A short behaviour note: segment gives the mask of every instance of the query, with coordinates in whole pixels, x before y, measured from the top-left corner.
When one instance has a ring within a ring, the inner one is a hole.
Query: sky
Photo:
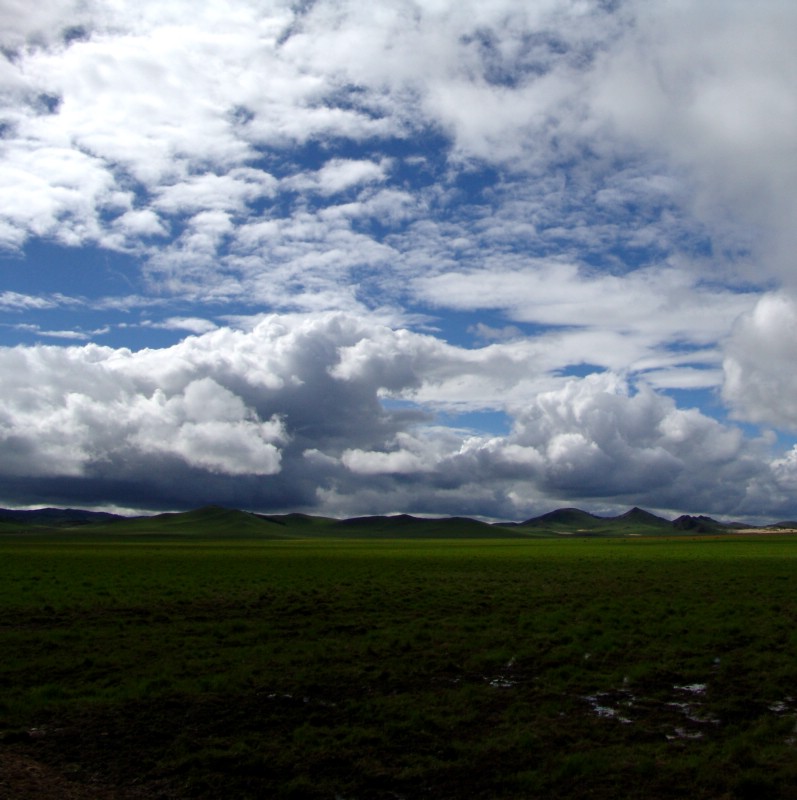
[[[523,520],[566,505],[609,515],[637,505],[655,512],[765,521],[797,518],[797,47],[797,5],[789,0],[397,0],[138,0],[0,0],[0,504],[10,507],[65,506],[151,512],[217,504],[268,513],[465,515],[491,520]]]

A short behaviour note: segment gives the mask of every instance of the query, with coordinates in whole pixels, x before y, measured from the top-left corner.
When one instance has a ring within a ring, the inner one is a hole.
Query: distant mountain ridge
[[[366,516],[341,519],[295,513],[280,515],[265,515],[211,505],[185,512],[173,512],[144,516],[128,516],[87,510],[50,508],[31,510],[0,509],[0,533],[21,533],[38,531],[149,535],[246,537],[272,539],[301,538],[439,538],[443,539],[551,537],[564,536],[646,536],[731,533],[754,527],[739,523],[721,523],[711,517],[682,515],[671,521],[636,507],[614,517],[603,517],[572,507],[558,509],[521,522],[489,523],[465,517],[426,518],[407,514]],[[797,523],[782,522],[759,529],[765,531],[797,530]]]
[[[658,533],[663,534],[731,533],[743,529],[753,529],[757,527],[738,522],[724,523],[704,515],[682,515],[671,521],[640,508],[635,507],[624,513],[613,517],[601,517],[575,509],[562,509],[519,523],[519,527],[548,528],[561,531],[562,528],[576,528],[573,533],[610,535],[611,533],[628,535],[633,532],[650,535]],[[787,523],[778,523],[777,525],[765,526],[762,530],[775,530],[779,528],[797,528]]]
[[[80,509],[50,507],[41,509],[25,510],[0,509],[0,521],[20,522],[34,525],[43,524],[55,526],[89,524],[99,522],[109,522],[126,518],[122,516],[107,512],[98,512]]]

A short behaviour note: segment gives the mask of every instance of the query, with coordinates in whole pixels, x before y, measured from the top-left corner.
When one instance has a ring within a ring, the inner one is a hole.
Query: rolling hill
[[[403,514],[392,516],[377,516],[352,518],[335,522],[329,531],[334,535],[357,536],[364,536],[371,538],[514,538],[523,534],[508,531],[487,523],[463,517],[439,518],[423,518]]]
[[[365,538],[382,539],[423,538],[448,539],[499,538],[660,536],[732,533],[745,526],[741,523],[724,524],[706,516],[683,515],[671,521],[637,507],[615,517],[601,517],[576,508],[562,508],[521,522],[489,523],[465,517],[428,518],[406,514],[358,517],[342,519],[302,514],[266,515],[210,505],[190,511],[131,517],[76,509],[0,510],[0,534],[47,532],[53,534],[77,533],[89,535],[159,536],[170,537],[281,539],[314,538]],[[797,523],[780,523],[764,529],[773,532],[797,528]]]
[[[557,535],[596,536],[640,534],[651,535],[676,532],[671,522],[635,506],[623,514],[613,517],[600,517],[576,508],[562,508],[513,525],[515,529],[530,532],[544,533]]]

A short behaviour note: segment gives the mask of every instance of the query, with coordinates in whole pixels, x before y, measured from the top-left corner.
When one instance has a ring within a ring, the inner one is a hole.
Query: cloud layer
[[[0,453],[9,502],[83,501],[174,508],[210,499],[252,508],[467,513],[516,518],[564,500],[611,507],[629,502],[702,513],[797,514],[788,497],[797,461],[788,436],[797,424],[793,402],[797,161],[794,153],[797,8],[781,2],[645,2],[392,0],[388,2],[114,2],[6,2],[0,10],[0,241],[7,284],[0,288],[0,331],[13,346],[0,349]],[[92,342],[78,348],[43,345],[41,339]],[[173,336],[148,350],[140,344],[157,333]]]
[[[202,10],[176,0],[166,4],[54,4],[33,10],[21,5],[5,10],[1,79],[6,95],[0,201],[3,241],[18,247],[31,237],[48,236],[73,246],[90,243],[135,251],[149,259],[152,279],[203,294],[256,292],[271,303],[327,292],[327,299],[346,293],[354,268],[426,260],[444,269],[439,249],[449,250],[456,228],[469,228],[459,251],[519,241],[540,254],[592,244],[605,251],[614,245],[671,252],[674,231],[710,238],[733,259],[718,258],[714,267],[760,277],[762,266],[780,279],[791,274],[794,165],[792,135],[797,118],[792,89],[797,63],[788,34],[795,14],[780,2],[651,6],[627,2],[616,9],[596,3],[391,3],[367,10],[360,4],[315,3],[300,12],[293,4],[205,3]],[[430,206],[450,204],[460,170],[478,165],[499,166],[503,177],[488,197],[474,198],[428,227]],[[266,293],[251,260],[272,262],[272,293]],[[407,191],[407,172],[424,164],[432,179]],[[375,217],[392,229],[390,237],[367,229]],[[334,251],[334,260],[311,259],[319,250]],[[400,143],[394,158],[383,155],[389,143]],[[445,147],[434,151],[423,145],[436,137]],[[599,212],[584,222],[586,204]]]
[[[746,441],[739,430],[709,418],[696,409],[678,409],[672,400],[643,385],[635,389],[614,372],[549,381],[548,389],[528,388],[536,367],[505,343],[470,351],[445,345],[432,336],[400,331],[344,314],[273,316],[246,332],[224,329],[192,337],[167,350],[131,352],[95,346],[17,348],[0,352],[4,391],[0,413],[0,447],[4,478],[14,486],[26,482],[30,502],[56,492],[93,492],[96,502],[137,504],[145,497],[158,499],[167,483],[172,503],[199,504],[210,489],[215,498],[261,510],[306,509],[347,513],[407,510],[443,514],[454,505],[468,513],[507,518],[529,516],[541,503],[582,502],[618,506],[636,499],[658,508],[686,507],[753,514],[787,504],[783,475],[793,481],[793,464],[768,464],[764,444]],[[510,416],[511,428],[505,435],[489,435],[467,428],[441,424],[429,415],[434,408],[458,402],[462,383],[480,380],[495,390],[481,402]],[[505,369],[500,387],[493,379],[496,358],[520,365],[513,375]]]

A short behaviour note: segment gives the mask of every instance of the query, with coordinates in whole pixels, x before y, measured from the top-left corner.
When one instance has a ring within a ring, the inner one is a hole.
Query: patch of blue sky
[[[398,171],[395,176],[400,179],[422,175],[432,167],[440,168],[444,163],[451,144],[450,139],[438,130],[430,128],[408,131],[406,137],[393,133],[380,137],[359,140],[346,136],[326,135],[322,137],[313,137],[298,145],[293,142],[289,150],[276,146],[259,149],[259,158],[250,162],[249,166],[266,170],[279,178],[287,177],[299,170],[318,170],[330,159],[395,159]],[[337,108],[347,108],[346,104],[335,104]]]
[[[228,309],[223,305],[194,304],[172,298],[162,303],[157,296],[146,296],[137,257],[93,247],[73,248],[34,239],[26,245],[22,254],[0,254],[1,290],[12,299],[0,307],[0,345],[47,343],[52,344],[77,344],[92,341],[110,346],[136,349],[170,346],[190,333],[175,323],[175,319],[198,317],[207,319]],[[12,301],[17,294],[20,302]]]
[[[557,370],[557,375],[563,377],[572,377],[583,378],[592,374],[605,372],[606,368],[602,366],[587,362],[568,365],[561,369]]]
[[[671,397],[676,403],[677,407],[681,409],[694,408],[700,409],[702,413],[715,418],[726,419],[726,411],[717,388],[696,387],[694,388],[664,388],[657,390],[662,394]]]
[[[0,310],[0,346],[47,344],[56,345],[79,345],[91,342],[106,346],[135,350],[168,347],[180,341],[194,331],[190,319],[206,320],[210,329],[215,323],[208,319],[207,309],[181,309],[171,304],[162,317],[155,317],[151,312],[144,316],[137,310],[125,311],[117,309],[90,309],[83,306],[59,306],[41,309]]]
[[[510,433],[512,425],[512,417],[501,411],[488,410],[483,411],[470,411],[461,413],[449,412],[437,412],[436,421],[442,425],[471,431],[475,434],[505,436]]]
[[[500,178],[500,173],[496,167],[481,162],[473,162],[457,172],[453,179],[453,187],[466,195],[460,199],[466,202],[484,199],[486,190],[493,190]]]
[[[60,294],[71,297],[94,298],[115,295],[127,295],[143,291],[139,275],[138,262],[134,257],[95,247],[74,248],[38,239],[33,239],[26,244],[22,253],[12,253],[0,254],[0,273],[4,290],[35,296],[46,294]]]

